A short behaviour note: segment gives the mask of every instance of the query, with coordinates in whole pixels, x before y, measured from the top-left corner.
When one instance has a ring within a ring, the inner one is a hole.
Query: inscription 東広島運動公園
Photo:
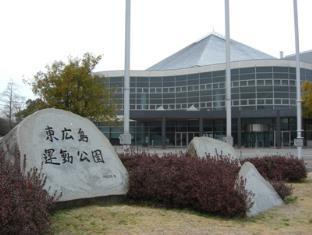
[[[102,153],[101,149],[95,149],[90,151],[90,152],[82,150],[78,150],[74,153],[70,152],[67,150],[62,148],[58,149],[54,148],[48,148],[44,150],[42,155],[44,164],[60,165],[67,164],[73,164],[75,161],[91,163],[105,163]],[[69,128],[64,127],[59,137],[56,135],[54,129],[50,126],[45,127],[45,140],[50,142],[67,141],[73,141],[78,140],[78,142],[86,142],[90,141],[88,137],[80,127],[76,134]]]

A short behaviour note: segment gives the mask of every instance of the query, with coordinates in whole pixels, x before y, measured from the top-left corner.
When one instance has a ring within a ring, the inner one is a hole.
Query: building
[[[188,46],[144,71],[130,71],[130,131],[132,135],[132,143],[136,145],[165,146],[185,146],[195,136],[208,136],[220,139],[226,135],[225,92],[225,39],[220,35],[214,33]],[[292,146],[296,133],[296,70],[295,57],[276,58],[236,41],[230,40],[231,56],[232,132],[235,147],[275,147]],[[106,77],[106,83],[114,92],[113,99],[123,110],[123,71],[105,71],[97,74]],[[312,52],[302,53],[304,59],[301,65],[301,79],[312,81]],[[113,143],[117,144],[119,135],[124,131],[122,127],[110,127],[103,125],[98,125]],[[312,139],[312,120],[304,120],[304,132],[305,144]]]

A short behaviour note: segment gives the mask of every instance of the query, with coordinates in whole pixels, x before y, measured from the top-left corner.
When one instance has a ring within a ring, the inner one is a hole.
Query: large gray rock
[[[247,191],[251,191],[254,195],[253,200],[254,203],[247,213],[248,217],[254,216],[262,212],[274,207],[284,205],[283,201],[277,193],[271,184],[262,177],[253,164],[249,162],[245,162],[242,166],[239,172],[239,178],[243,178],[246,182],[245,188]]]
[[[7,158],[14,162],[14,154],[17,149],[22,156],[26,155],[26,171],[34,167],[38,168],[43,167],[43,173],[47,176],[46,189],[50,188],[49,193],[51,194],[56,190],[63,193],[60,201],[111,195],[122,195],[127,193],[128,187],[128,173],[109,141],[98,129],[92,122],[87,119],[67,111],[55,109],[46,109],[37,112],[27,117],[0,141],[0,150],[5,150]]]
[[[230,145],[222,141],[208,137],[194,137],[188,146],[187,151],[187,153],[200,158],[203,158],[207,156],[216,157],[221,156],[228,157],[233,160],[238,160],[238,158],[236,155],[234,148]]]

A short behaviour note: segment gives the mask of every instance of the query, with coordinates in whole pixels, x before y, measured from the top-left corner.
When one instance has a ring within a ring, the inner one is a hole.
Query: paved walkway
[[[279,148],[281,149],[273,148],[259,148],[255,149],[253,148],[239,148],[241,149],[236,149],[237,155],[242,159],[249,157],[255,157],[260,156],[258,157],[269,155],[294,156],[297,156],[297,149],[295,148]],[[142,151],[152,153],[162,154],[167,153],[178,153],[185,152],[187,148],[165,148],[165,149],[153,147],[146,147],[136,146],[132,148],[132,150],[137,151]],[[303,158],[309,171],[312,171],[312,148],[304,148],[302,152],[303,154]],[[115,146],[116,152],[120,153],[123,151],[121,146]]]

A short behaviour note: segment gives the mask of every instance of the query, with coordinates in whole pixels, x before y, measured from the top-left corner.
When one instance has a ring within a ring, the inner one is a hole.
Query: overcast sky
[[[124,24],[125,0],[1,0],[0,5],[0,91],[4,90],[8,81],[12,79],[20,85],[20,89],[25,96],[30,97],[32,91],[21,82],[22,79],[32,79],[33,75],[40,70],[44,70],[44,66],[56,60],[66,61],[69,56],[80,57],[86,52],[90,52],[96,55],[103,54],[103,58],[97,67],[95,71],[124,69]],[[145,69],[184,47],[214,31],[224,35],[224,0],[132,0],[131,25],[131,69]],[[279,57],[279,52],[283,50],[285,55],[294,53],[293,0],[230,0],[231,38],[246,44],[274,56]],[[312,33],[311,29],[312,15],[312,0],[298,0],[300,51],[312,50]]]

